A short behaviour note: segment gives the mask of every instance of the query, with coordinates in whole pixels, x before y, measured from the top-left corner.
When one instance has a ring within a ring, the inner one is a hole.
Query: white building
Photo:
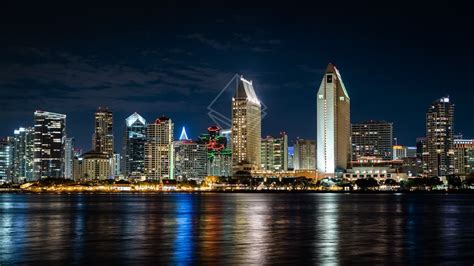
[[[334,65],[330,63],[327,68],[317,94],[317,171],[324,174],[332,175],[340,171],[344,171],[347,167],[350,154],[350,99],[339,72]]]

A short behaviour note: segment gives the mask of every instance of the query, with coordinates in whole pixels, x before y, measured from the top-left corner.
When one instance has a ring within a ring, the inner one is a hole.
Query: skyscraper
[[[37,179],[50,177],[59,178],[64,178],[64,150],[66,126],[66,115],[62,114],[43,111],[36,111],[34,114],[35,120],[35,124],[34,128],[35,132],[34,143],[34,178]]]
[[[174,167],[175,165],[174,173],[177,178],[189,180],[202,180],[207,174],[207,149],[206,145],[197,143],[197,142],[191,140],[183,139],[174,142]]]
[[[30,127],[26,128],[21,127],[18,129],[14,130],[14,148],[13,171],[13,183],[21,183],[25,181],[29,181],[33,180],[34,167],[34,163],[33,159],[34,155],[34,139],[35,135],[34,128]]]
[[[64,166],[64,177],[67,179],[73,179],[73,168],[74,152],[75,142],[74,138],[66,138],[64,148],[65,146]]]
[[[261,105],[256,95],[252,82],[240,77],[237,83],[235,93],[232,99],[232,131],[231,135],[232,139],[232,149],[233,171],[236,172],[240,170],[249,171],[260,168],[260,151],[261,129]]]
[[[350,155],[350,99],[339,72],[333,64],[329,63],[320,85],[317,95],[317,168],[318,172],[331,175],[337,172],[346,170]]]
[[[451,103],[449,97],[444,97],[437,100],[430,105],[426,115],[426,150],[423,154],[424,161],[426,162],[427,168],[425,174],[428,176],[442,176],[452,174],[454,173],[454,159],[453,140],[454,104]]]
[[[229,135],[228,131],[221,131],[220,127],[214,126],[209,126],[207,134],[201,134],[198,139],[197,143],[205,145],[207,148],[207,175],[214,176],[231,176],[232,172],[232,154],[230,146]]]
[[[12,181],[13,158],[13,138],[9,137],[6,138],[1,140],[0,141],[0,184],[13,182]]]
[[[466,175],[474,173],[474,139],[454,139],[454,153],[455,151],[454,160],[454,168],[455,174]]]
[[[293,162],[294,170],[316,170],[316,144],[314,140],[297,139],[294,148],[294,157]]]
[[[145,153],[146,131],[147,124],[145,119],[136,112],[129,116],[125,121],[124,141],[123,146],[123,167],[122,171],[125,177],[131,177],[135,178],[140,176],[144,174],[145,160]]]
[[[147,178],[152,180],[173,179],[174,168],[173,155],[173,140],[174,124],[170,118],[162,116],[156,119],[154,123],[148,124],[146,132],[145,155],[145,173]]]
[[[294,170],[294,146],[289,146],[288,149],[288,170]]]
[[[112,129],[113,127],[113,117],[112,112],[105,108],[99,107],[95,114],[95,129],[92,140],[92,149],[98,152],[106,153],[108,157],[112,159],[114,152],[114,142]]]
[[[275,138],[271,136],[266,137],[261,140],[261,169],[268,171],[288,171],[288,139],[286,133],[282,132],[280,138]]]
[[[361,157],[369,156],[387,160],[392,160],[393,132],[393,123],[382,121],[366,121],[366,122],[351,124],[352,160],[357,160]]]

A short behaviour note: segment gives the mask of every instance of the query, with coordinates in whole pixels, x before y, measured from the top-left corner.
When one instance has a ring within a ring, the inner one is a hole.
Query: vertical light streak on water
[[[13,252],[14,247],[14,243],[12,243],[12,235],[14,232],[12,221],[12,216],[10,215],[12,207],[12,204],[9,195],[1,195],[1,206],[2,214],[0,218],[0,266],[2,261],[6,262],[12,260],[14,255]]]
[[[451,257],[457,257],[462,254],[459,254],[459,247],[456,246],[456,242],[460,236],[458,231],[459,225],[459,221],[458,217],[462,214],[460,214],[459,207],[449,201],[446,205],[442,205],[440,217],[443,220],[441,228],[441,238],[440,242],[442,245],[441,252],[442,250],[442,255],[445,259],[449,259]]]
[[[316,228],[317,236],[315,246],[317,255],[318,253],[318,263],[326,265],[338,265],[339,252],[338,248],[339,244],[339,207],[338,203],[340,194],[320,194],[314,196],[319,198],[318,202],[319,216],[317,219]]]
[[[176,201],[175,209],[176,217],[176,229],[175,233],[176,237],[174,243],[174,261],[182,263],[186,262],[188,263],[193,260],[192,254],[193,254],[192,226],[192,222],[193,202],[194,196],[187,194],[177,194],[175,199]]]
[[[75,208],[73,213],[74,217],[73,237],[72,246],[75,252],[73,252],[74,260],[79,261],[82,259],[84,247],[85,220],[85,210],[84,204],[88,204],[84,200],[83,195],[80,194],[75,197],[76,201],[74,205]]]

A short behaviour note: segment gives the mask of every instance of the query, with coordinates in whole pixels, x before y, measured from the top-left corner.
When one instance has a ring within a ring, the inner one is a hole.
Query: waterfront
[[[0,263],[66,263],[87,264],[91,263],[194,262],[209,263],[216,262],[245,264],[278,263],[391,263],[472,263],[474,259],[471,244],[474,239],[474,200],[470,194],[359,194],[325,193],[271,194],[267,193],[143,194],[0,194]]]

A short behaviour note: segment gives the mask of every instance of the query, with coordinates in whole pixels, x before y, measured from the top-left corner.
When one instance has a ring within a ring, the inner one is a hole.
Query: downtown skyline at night
[[[262,122],[262,136],[273,135],[283,130],[287,132],[291,140],[300,138],[316,139],[316,127],[314,114],[317,88],[327,62],[333,62],[343,70],[345,82],[352,100],[351,123],[369,120],[386,120],[394,123],[394,135],[401,144],[414,145],[415,138],[423,135],[426,106],[439,97],[449,95],[455,104],[458,115],[454,132],[467,135],[474,130],[469,116],[461,115],[469,111],[469,73],[472,69],[470,39],[458,34],[465,26],[462,16],[457,16],[440,27],[435,19],[436,12],[422,17],[408,12],[404,19],[395,16],[396,10],[387,12],[386,17],[360,17],[350,14],[333,25],[329,17],[319,17],[312,23],[307,22],[312,16],[303,12],[288,26],[264,13],[259,16],[245,15],[206,18],[184,10],[175,17],[166,14],[166,8],[148,13],[142,10],[115,10],[104,15],[98,10],[89,11],[87,20],[72,11],[56,18],[63,23],[57,25],[54,20],[26,12],[23,17],[8,19],[1,29],[7,41],[2,42],[0,87],[2,106],[0,132],[2,136],[10,135],[13,129],[33,123],[31,114],[37,109],[68,114],[68,134],[76,137],[77,145],[86,149],[90,148],[93,114],[98,106],[109,107],[114,113],[114,135],[121,136],[123,120],[135,111],[150,120],[162,115],[168,115],[174,119],[178,128],[186,126],[190,135],[195,138],[211,124],[206,108],[235,73],[242,74],[254,82],[261,100],[268,108],[268,115]],[[134,23],[120,24],[120,15],[136,19]],[[305,34],[298,30],[303,25],[311,28],[311,33]],[[449,43],[455,36],[463,37],[463,42]],[[115,139],[115,150],[120,149],[122,140]],[[354,25],[359,26],[356,32],[350,30]],[[203,9],[203,14],[216,12]],[[292,108],[281,108],[289,104]],[[191,23],[199,18],[199,23]],[[35,18],[43,22],[37,24]],[[350,20],[353,26],[346,25]]]
[[[472,9],[463,3],[423,1],[410,2],[316,1],[305,3],[259,2],[161,1],[153,8],[55,6],[24,4],[20,7],[2,6],[0,16],[0,265],[309,265],[468,265],[474,263],[474,119],[472,115],[474,72],[474,42]]]

